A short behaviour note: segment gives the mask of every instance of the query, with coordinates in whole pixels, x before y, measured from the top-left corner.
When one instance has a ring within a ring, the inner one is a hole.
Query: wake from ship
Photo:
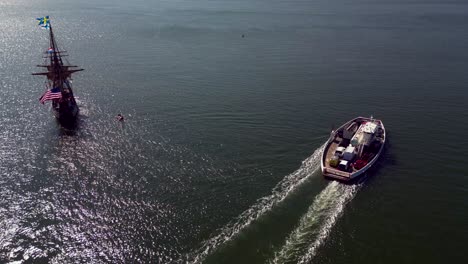
[[[312,155],[303,161],[299,169],[284,177],[273,189],[271,194],[257,200],[257,202],[248,209],[242,213],[232,222],[223,227],[218,234],[205,241],[199,249],[189,255],[187,261],[190,263],[197,263],[201,262],[210,254],[227,242],[231,241],[234,237],[256,220],[269,211],[276,205],[285,200],[287,196],[303,183],[320,168],[320,159],[325,146],[325,144],[316,149]]]
[[[359,189],[362,184],[352,185],[347,185],[334,181],[329,183],[325,189],[317,196],[305,215],[301,218],[298,226],[288,237],[285,244],[276,255],[272,263],[310,263],[317,252],[317,249],[321,246],[328,236],[344,209],[346,204],[351,201]]]

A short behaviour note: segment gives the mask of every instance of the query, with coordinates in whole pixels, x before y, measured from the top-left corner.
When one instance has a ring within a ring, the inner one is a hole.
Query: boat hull
[[[331,132],[330,137],[327,141],[324,151],[321,158],[321,171],[325,178],[348,182],[355,180],[364,174],[367,170],[373,166],[380,156],[384,148],[386,137],[385,127],[381,121],[369,118],[363,117],[357,117],[347,122],[341,126],[337,129]],[[334,141],[340,131],[343,131],[344,128],[354,122],[362,122],[365,121],[369,121],[378,122],[382,130],[382,139],[378,150],[373,158],[367,162],[367,164],[361,168],[357,170],[353,169],[352,171],[343,171],[332,167],[328,164],[327,159],[329,156],[329,152],[334,150],[331,149]]]
[[[72,104],[65,107],[61,106],[60,108],[53,108],[54,115],[59,122],[64,125],[72,125],[76,122],[79,112],[79,108],[76,104]]]

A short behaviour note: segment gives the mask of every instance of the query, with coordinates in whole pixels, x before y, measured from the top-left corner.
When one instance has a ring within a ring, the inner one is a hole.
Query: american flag
[[[58,99],[62,98],[62,94],[59,88],[57,86],[56,88],[50,89],[45,92],[41,97],[39,100],[43,105],[45,101],[49,100]]]

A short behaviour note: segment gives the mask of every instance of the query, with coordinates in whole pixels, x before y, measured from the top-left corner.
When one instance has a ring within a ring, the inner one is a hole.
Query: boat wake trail
[[[272,263],[310,263],[315,255],[317,250],[320,246],[327,238],[332,228],[343,211],[346,204],[354,197],[361,185],[346,185],[333,181],[317,196],[305,215],[302,217],[298,226],[288,237],[285,244],[276,255]]]
[[[286,176],[274,187],[271,194],[257,200],[257,202],[248,209],[242,213],[233,221],[221,229],[218,234],[205,241],[200,248],[187,256],[187,262],[192,263],[197,263],[201,262],[211,253],[225,243],[231,240],[245,228],[260,217],[272,209],[276,205],[281,202],[292,192],[299,186],[305,182],[311,175],[320,168],[320,160],[325,144],[316,149],[312,155],[302,162],[301,168]]]

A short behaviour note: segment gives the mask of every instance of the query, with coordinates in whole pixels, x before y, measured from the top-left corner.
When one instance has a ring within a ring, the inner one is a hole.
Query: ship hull
[[[76,122],[79,112],[79,107],[75,104],[70,104],[72,105],[67,105],[65,106],[61,105],[60,108],[53,108],[53,111],[54,115],[59,122],[64,125],[72,125]]]
[[[363,117],[358,117],[347,122],[341,126],[337,129],[331,132],[330,137],[327,141],[324,151],[321,158],[321,170],[324,177],[330,179],[346,182],[349,182],[361,177],[368,169],[372,167],[381,155],[385,145],[386,137],[385,127],[381,121],[369,118]],[[379,147],[374,149],[371,153],[363,153],[366,154],[371,154],[372,158],[362,167],[358,169],[354,168],[347,170],[341,170],[337,168],[332,167],[330,163],[330,159],[337,148],[341,144],[337,144],[337,139],[339,139],[340,135],[346,127],[352,124],[354,122],[377,122],[381,129],[379,140]]]

